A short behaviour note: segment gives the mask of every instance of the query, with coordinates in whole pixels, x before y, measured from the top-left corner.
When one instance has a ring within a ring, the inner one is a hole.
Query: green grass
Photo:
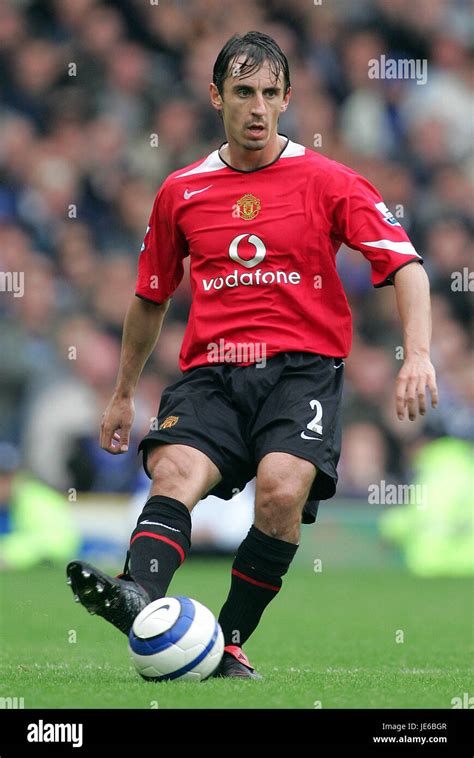
[[[472,655],[472,581],[465,579],[418,579],[400,571],[345,571],[316,573],[297,563],[286,577],[283,590],[267,610],[257,631],[244,647],[250,659],[266,679],[262,681],[209,680],[203,683],[176,682],[146,683],[137,676],[129,660],[125,637],[99,618],[89,616],[82,607],[74,603],[62,571],[44,568],[33,572],[1,572],[2,587],[0,697],[24,697],[25,708],[295,708],[312,709],[318,700],[324,708],[450,708],[452,698],[473,690],[472,677],[466,666]],[[230,561],[222,559],[210,560],[191,558],[176,575],[169,593],[195,596],[217,614],[228,589]],[[396,642],[397,629],[403,633],[404,642]],[[76,642],[68,642],[75,633]]]

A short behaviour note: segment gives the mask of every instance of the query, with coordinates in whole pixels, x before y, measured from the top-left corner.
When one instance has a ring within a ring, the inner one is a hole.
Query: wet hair
[[[239,68],[239,76],[249,76],[260,68],[265,61],[269,62],[270,71],[277,82],[283,70],[284,82],[284,94],[286,94],[290,86],[290,78],[288,61],[285,55],[273,38],[263,32],[251,31],[243,35],[233,35],[226,43],[220,52],[214,65],[213,74],[213,81],[222,97],[224,82],[230,73],[229,68],[231,63],[239,56],[246,55]]]

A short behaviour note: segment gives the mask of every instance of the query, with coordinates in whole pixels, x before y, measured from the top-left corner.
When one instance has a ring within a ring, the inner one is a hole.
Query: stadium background
[[[274,36],[288,56],[294,95],[279,129],[290,138],[354,168],[374,183],[423,256],[433,292],[433,360],[437,370],[441,400],[439,409],[414,422],[398,422],[394,404],[395,377],[401,366],[402,339],[393,288],[372,290],[368,264],[360,254],[343,247],[338,254],[339,269],[354,315],[354,346],[346,365],[343,444],[337,499],[322,506],[317,527],[305,527],[296,571],[309,583],[318,572],[340,570],[344,581],[361,571],[390,571],[394,585],[407,571],[438,576],[472,573],[472,518],[468,494],[474,477],[467,461],[474,432],[474,354],[470,340],[469,269],[472,264],[473,193],[472,112],[472,18],[467,0],[323,0],[321,6],[308,0],[227,1],[209,0],[142,2],[138,0],[0,1],[0,271],[24,273],[24,296],[8,290],[6,277],[0,297],[0,478],[2,566],[10,578],[13,595],[33,581],[33,564],[62,563],[77,553],[117,567],[147,483],[136,455],[112,457],[97,447],[99,420],[113,388],[118,364],[122,322],[134,288],[137,260],[156,191],[168,173],[211,152],[224,141],[221,124],[208,102],[207,88],[217,53],[230,35],[258,28]],[[190,302],[187,275],[173,298],[160,341],[144,371],[137,395],[132,445],[136,445],[155,414],[161,390],[178,376],[177,359]],[[231,552],[252,516],[248,502],[213,505],[195,528],[195,551]],[[428,61],[428,82],[368,78],[368,60],[381,57]],[[409,505],[368,502],[368,487],[382,482],[403,485],[430,482],[431,501]],[[32,475],[36,490],[29,490],[22,513],[13,489]],[[461,579],[445,587],[446,596],[467,591]],[[52,500],[32,529],[31,509]],[[468,625],[465,601],[459,600],[457,623]],[[201,569],[212,584],[212,557]],[[464,275],[462,289],[452,286],[455,274]],[[219,580],[224,588],[228,570],[222,566]],[[418,594],[430,595],[422,583]]]

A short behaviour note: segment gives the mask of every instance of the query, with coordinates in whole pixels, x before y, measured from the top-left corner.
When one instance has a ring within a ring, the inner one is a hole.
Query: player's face
[[[261,67],[250,75],[242,77],[239,75],[240,65],[245,59],[241,57],[231,63],[229,74],[224,82],[222,98],[219,94],[215,85],[211,85],[211,96],[214,107],[221,111],[225,130],[228,141],[244,149],[254,151],[263,150],[268,143],[276,139],[278,121],[280,114],[286,110],[291,93],[284,93],[284,76],[282,71],[277,82],[273,76],[269,64],[265,61]]]

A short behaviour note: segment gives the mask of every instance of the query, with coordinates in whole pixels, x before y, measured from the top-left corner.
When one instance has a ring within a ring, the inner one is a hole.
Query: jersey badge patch
[[[239,217],[245,220],[251,220],[255,218],[259,213],[261,209],[261,203],[258,198],[251,194],[246,194],[236,202],[239,207]]]

